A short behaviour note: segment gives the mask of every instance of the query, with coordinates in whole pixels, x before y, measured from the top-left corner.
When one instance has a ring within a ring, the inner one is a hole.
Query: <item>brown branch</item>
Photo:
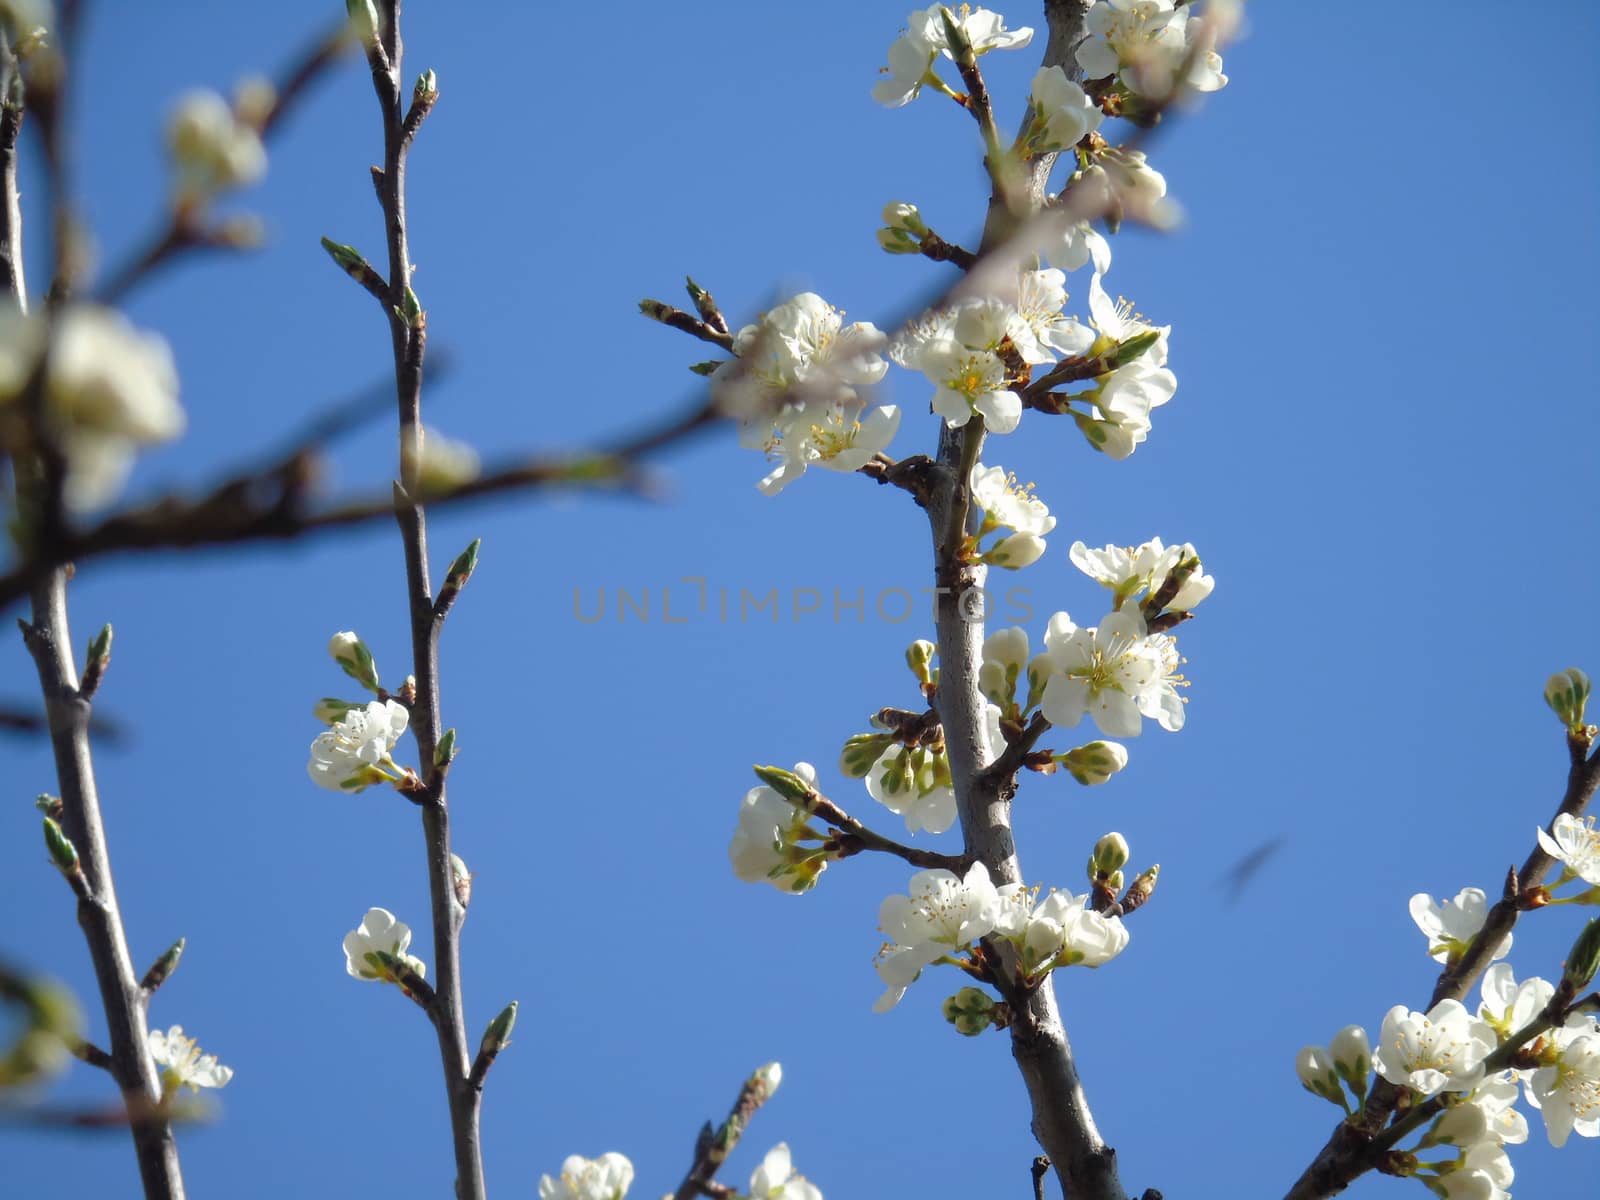
[[[886,853],[923,869],[945,869],[961,875],[970,863],[968,859],[904,845],[873,831],[827,798],[817,794],[807,808],[826,823],[841,832],[835,840],[843,858],[865,851]]]
[[[458,1200],[484,1200],[486,1194],[479,1128],[482,1088],[472,1084],[460,974],[460,932],[466,911],[455,892],[446,788],[442,771],[433,764],[441,732],[438,640],[441,622],[435,611],[429,573],[426,518],[422,503],[422,389],[427,315],[409,306],[411,273],[406,216],[405,176],[410,137],[400,105],[399,81],[403,55],[400,0],[384,0],[380,5],[380,36],[367,45],[368,57],[382,118],[385,151],[381,177],[375,177],[384,214],[388,260],[388,300],[400,438],[401,479],[394,489],[392,508],[403,542],[416,696],[410,707],[410,726],[423,766],[423,787],[419,796],[429,881],[437,986],[427,1007],[434,1020],[450,1117]]]
[[[745,1081],[726,1119],[715,1129],[708,1123],[703,1126],[697,1138],[692,1163],[670,1200],[693,1200],[697,1195],[718,1196],[713,1178],[728,1156],[738,1144],[751,1118],[770,1097],[777,1084],[767,1075],[777,1064],[773,1064],[756,1072]]]

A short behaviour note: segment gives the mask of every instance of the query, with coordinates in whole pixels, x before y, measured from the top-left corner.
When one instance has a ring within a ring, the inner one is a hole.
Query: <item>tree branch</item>
[[[698,1137],[691,1166],[670,1200],[691,1200],[700,1195],[717,1196],[719,1186],[713,1182],[713,1177],[740,1140],[751,1118],[770,1097],[777,1086],[777,1064],[770,1064],[756,1072],[746,1080],[727,1117],[715,1131],[709,1123],[703,1126]]]
[[[430,892],[437,984],[430,1010],[434,1017],[451,1121],[458,1200],[482,1200],[486,1195],[479,1130],[481,1087],[473,1086],[460,977],[460,933],[466,911],[455,893],[446,789],[442,771],[432,764],[441,732],[438,635],[442,624],[435,613],[429,573],[425,514],[423,509],[421,392],[426,341],[426,316],[411,302],[405,199],[405,175],[410,136],[399,101],[403,48],[400,34],[401,0],[385,0],[379,5],[381,33],[367,48],[383,124],[385,150],[383,170],[377,181],[385,219],[388,268],[389,315],[399,421],[401,477],[394,489],[392,508],[403,541],[416,697],[410,708],[410,725],[423,766],[425,785],[420,798]]]
[[[84,883],[76,908],[95,972],[111,1044],[109,1054],[99,1052],[88,1060],[108,1069],[121,1089],[146,1200],[182,1200],[184,1189],[172,1125],[161,1109],[162,1086],[147,1044],[146,996],[135,975],[118,907],[92,761],[89,732],[91,706],[81,693],[72,651],[66,599],[67,572],[58,568],[49,571],[31,585],[31,622],[23,624],[24,639],[36,666],[55,760],[60,800],[60,826],[76,851]],[[22,115],[8,110],[0,120],[0,255],[12,302],[26,311],[20,206],[15,169],[16,143]],[[47,103],[46,137],[47,181],[54,215],[58,281],[66,282],[70,274],[70,217],[58,123],[66,70],[63,66]],[[36,486],[42,493],[47,512],[61,501],[47,468],[43,479],[17,462],[17,488]],[[8,96],[19,66],[8,45],[0,38],[0,96]],[[47,519],[45,529],[59,522]]]

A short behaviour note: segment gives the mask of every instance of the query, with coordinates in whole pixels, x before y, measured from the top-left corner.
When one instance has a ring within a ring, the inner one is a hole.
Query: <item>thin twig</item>
[[[737,1146],[751,1118],[770,1097],[774,1086],[767,1073],[772,1068],[762,1068],[745,1081],[727,1117],[715,1130],[709,1123],[703,1126],[697,1138],[692,1163],[670,1200],[693,1200],[698,1195],[715,1196],[713,1178],[725,1160]]]

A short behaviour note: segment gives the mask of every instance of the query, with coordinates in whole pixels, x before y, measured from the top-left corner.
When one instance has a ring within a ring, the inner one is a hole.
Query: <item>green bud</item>
[[[1111,832],[1099,839],[1094,848],[1090,862],[1091,875],[1107,876],[1118,870],[1126,864],[1130,853],[1128,844],[1124,836],[1117,832]]]
[[[103,665],[109,660],[113,636],[113,628],[109,623],[104,625],[89,643],[86,661],[91,664],[99,662]]]
[[[1062,755],[1055,756],[1055,761],[1069,772],[1076,781],[1085,786],[1091,786],[1103,783],[1126,766],[1128,759],[1127,751],[1120,744],[1101,741],[1096,741],[1074,749]]]
[[[404,293],[402,305],[395,308],[396,315],[411,329],[416,330],[425,328],[425,315],[415,291],[408,285]]]
[[[1563,985],[1569,986],[1575,992],[1588,986],[1600,968],[1600,918],[1590,919],[1579,934],[1567,958],[1562,977]]]
[[[78,854],[75,847],[56,820],[50,817],[45,817],[43,823],[43,832],[48,851],[54,865],[65,875],[75,875],[81,872]]]
[[[893,231],[903,231],[910,234],[921,235],[928,233],[927,227],[920,217],[920,212],[915,205],[902,202],[891,202],[884,207],[881,216],[884,225]]]
[[[493,1057],[510,1044],[510,1037],[516,1021],[518,1002],[512,1001],[491,1021],[484,1034],[480,1044],[479,1054]]]
[[[704,377],[708,377],[714,374],[727,360],[706,360],[689,365],[691,372]]]
[[[456,744],[456,729],[452,727],[444,731],[436,744],[434,755],[434,765],[438,768],[447,767],[453,760],[457,753]]]
[[[179,964],[186,945],[186,939],[181,937],[160,956],[144,975],[140,985],[145,992],[153,992],[162,986]]]
[[[1123,913],[1130,913],[1147,902],[1155,889],[1159,877],[1160,865],[1155,864],[1137,876],[1122,900]]]
[[[808,810],[816,797],[816,791],[803,779],[794,773],[777,767],[756,765],[752,768],[761,781],[778,792],[780,796],[794,805]]]
[[[372,269],[365,259],[353,246],[336,243],[326,237],[322,237],[319,242],[339,268],[353,277],[361,278]]]
[[[1573,667],[1552,675],[1545,685],[1544,697],[1548,705],[1571,731],[1576,732],[1583,727],[1587,700],[1590,693],[1590,678],[1580,669]]]
[[[902,230],[884,227],[877,230],[876,237],[881,249],[890,254],[903,255],[921,254],[920,244],[909,234]]]
[[[457,899],[464,910],[469,906],[471,897],[473,874],[459,855],[452,853],[450,857],[452,877],[452,886]]]
[[[481,538],[473,540],[454,560],[447,571],[446,582],[458,587],[464,586],[476,570],[481,544]]]
[[[975,987],[967,987],[945,1000],[942,1007],[943,1016],[964,1036],[976,1036],[992,1025],[996,1002],[986,993]]]
[[[1159,331],[1151,329],[1132,336],[1120,342],[1108,356],[1109,365],[1114,369],[1135,360],[1158,343],[1161,335]]]
[[[938,651],[934,643],[924,640],[918,640],[908,647],[905,655],[907,664],[920,685],[926,685],[934,681],[935,676],[931,669],[931,664]]]
[[[36,809],[45,815],[59,820],[62,810],[62,803],[59,798],[48,794],[42,793],[36,796],[35,803]]]
[[[380,685],[380,679],[373,657],[365,643],[352,631],[343,631],[333,635],[328,644],[329,654],[345,673],[369,691],[378,692]]]
[[[679,311],[672,306],[651,298],[647,298],[640,301],[638,306],[641,313],[648,318],[660,322],[664,322],[668,320]]]
[[[414,86],[413,99],[414,103],[431,103],[437,98],[438,92],[437,76],[435,70],[429,69],[419,75]]]
[[[864,778],[883,754],[895,741],[894,735],[886,733],[866,733],[852,736],[845,744],[840,757],[840,767],[844,774],[852,778]]]

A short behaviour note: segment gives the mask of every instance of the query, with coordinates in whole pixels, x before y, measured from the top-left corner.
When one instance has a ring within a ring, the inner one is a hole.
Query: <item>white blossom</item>
[[[1089,351],[1096,338],[1090,329],[1062,311],[1068,297],[1064,287],[1065,275],[1061,269],[1051,269],[1022,272],[1019,281],[1017,308],[1018,321],[1012,323],[1008,330],[1019,353],[1025,362],[1036,365],[1050,362],[1058,355],[1082,355]]]
[[[359,791],[376,782],[393,782],[403,777],[403,771],[390,756],[390,752],[407,727],[409,714],[403,706],[393,700],[376,701],[349,709],[338,723],[317,736],[312,743],[308,772],[313,781],[330,790],[350,792]]]
[[[1537,830],[1537,838],[1542,849],[1553,858],[1562,863],[1564,868],[1591,885],[1600,885],[1600,833],[1595,830],[1593,814],[1583,818],[1564,812],[1556,817],[1549,832],[1541,828]]]
[[[826,856],[798,845],[801,840],[811,835],[806,812],[788,801],[770,786],[761,785],[747,792],[741,805],[738,821],[728,852],[735,875],[744,882],[767,882],[784,893],[798,894],[811,888],[827,865]],[[815,786],[817,773],[811,763],[795,763],[794,773],[810,785]]]
[[[1392,1083],[1414,1089],[1427,1097],[1442,1091],[1469,1091],[1483,1079],[1483,1060],[1498,1045],[1493,1030],[1454,999],[1443,999],[1425,1014],[1398,1004],[1386,1014],[1372,1061],[1380,1074]]]
[[[475,449],[466,443],[449,438],[429,427],[419,437],[420,455],[414,455],[410,441],[403,444],[402,469],[406,477],[415,472],[423,494],[436,494],[449,491],[473,480],[480,474],[481,460]]]
[[[151,1030],[148,1035],[148,1044],[151,1056],[160,1071],[164,1095],[171,1096],[182,1086],[196,1092],[201,1088],[222,1088],[233,1076],[233,1070],[220,1064],[214,1055],[202,1054],[195,1040],[184,1036],[181,1025],[173,1025],[168,1031]]]
[[[55,315],[52,330],[46,316],[9,309],[0,313],[0,425],[9,404],[16,402],[34,374],[50,331],[54,336],[45,384],[45,409],[51,434],[68,460],[64,497],[69,507],[80,511],[103,507],[123,485],[137,449],[177,437],[185,426],[184,414],[177,401],[177,373],[168,345],[160,336],[136,331],[118,312],[90,305],[74,305]]]
[[[1099,550],[1091,550],[1080,539],[1069,550],[1069,559],[1082,572],[1114,592],[1114,607],[1120,609],[1126,601],[1142,593],[1153,595],[1162,590],[1172,570],[1182,562],[1192,558],[1198,561],[1198,555],[1191,543],[1166,547],[1158,537],[1137,547],[1106,546]],[[1188,611],[1209,595],[1214,588],[1212,576],[1203,574],[1203,567],[1198,565],[1166,607],[1170,611]]]
[[[257,128],[239,119],[226,100],[212,91],[198,90],[181,97],[168,122],[168,146],[178,173],[180,196],[199,201],[229,189],[253,183],[266,172],[267,158]]]
[[[969,488],[973,504],[985,514],[985,524],[1024,533],[1042,536],[1052,531],[1056,523],[1046,504],[1033,493],[1034,484],[1019,484],[1016,477],[999,466],[987,467],[980,462],[974,465],[969,478]]]
[[[1051,265],[1070,273],[1092,262],[1096,276],[1108,272],[1111,262],[1110,243],[1086,220],[1069,223],[1055,238],[1043,245],[1043,252]],[[1056,204],[1060,202],[1060,196],[1054,196],[1049,203]]]
[[[891,895],[880,906],[879,927],[891,940],[880,952],[876,968],[888,989],[874,1006],[879,1013],[895,1006],[924,967],[944,956],[955,953],[993,931],[1000,914],[1000,899],[983,863],[974,863],[962,878],[945,869],[922,870],[911,877],[908,895]]]
[[[1479,888],[1463,888],[1453,899],[1440,903],[1424,892],[1414,895],[1409,902],[1409,911],[1413,920],[1428,939],[1428,954],[1441,964],[1460,956],[1482,928],[1487,916],[1489,907],[1485,893]],[[1490,961],[1505,957],[1512,945],[1512,936],[1508,931]]]
[[[822,1200],[822,1191],[795,1171],[787,1144],[780,1142],[767,1153],[751,1177],[749,1200]]]
[[[1030,90],[1030,124],[1026,133],[1028,149],[1033,155],[1072,148],[1089,133],[1099,128],[1103,118],[1101,110],[1060,66],[1045,66],[1034,75]]]
[[[1003,710],[1014,711],[1016,707],[1016,690],[1018,682],[1026,678],[1029,661],[1029,639],[1025,629],[1014,627],[996,630],[988,635],[982,647],[982,659],[978,678],[980,690],[985,697]]]
[[[1562,1147],[1573,1131],[1584,1137],[1600,1137],[1600,1028],[1592,1019],[1581,1016],[1570,1020],[1568,1026],[1551,1031],[1549,1035],[1555,1050],[1554,1058],[1532,1072],[1525,1081],[1527,1099],[1543,1116],[1548,1138],[1553,1146]]]
[[[608,1152],[593,1160],[574,1155],[564,1160],[559,1179],[543,1174],[538,1186],[540,1200],[622,1200],[633,1182],[634,1169],[629,1159],[617,1152]]]
[[[1086,713],[1092,715],[1100,731],[1109,736],[1133,737],[1141,733],[1141,716],[1156,720],[1164,729],[1175,732],[1184,725],[1184,706],[1176,688],[1183,681],[1176,671],[1179,661],[1174,640],[1165,634],[1150,635],[1136,609],[1109,613],[1096,628],[1078,628],[1066,613],[1056,613],[1048,624],[1045,642],[1053,669],[1041,699],[1041,711],[1052,724],[1064,728],[1076,725]]]
[[[736,359],[722,365],[712,377],[713,394],[726,414],[754,427],[760,436],[755,444],[760,445],[772,426],[786,426],[789,410],[831,403],[860,403],[855,388],[880,382],[888,368],[881,355],[886,339],[869,321],[844,325],[842,312],[814,293],[806,292],[795,296],[761,315],[757,323],[743,326],[733,340]]]
[[[1199,93],[1220,90],[1228,80],[1221,70],[1222,61],[1210,42],[1214,31],[1203,20],[1191,23],[1188,7],[1176,7],[1173,0],[1098,0],[1086,15],[1087,37],[1078,45],[1075,56],[1087,79],[1101,79],[1115,74],[1128,89],[1151,100],[1164,101],[1173,86],[1174,76],[1193,57],[1184,85]]]
[[[1016,947],[1025,972],[1033,976],[1065,966],[1099,967],[1117,956],[1128,945],[1129,935],[1120,917],[1108,917],[1089,906],[1091,895],[1076,896],[1052,889],[1036,906],[1029,907],[1034,892],[1017,883],[998,888],[1001,904],[995,932],[1008,938]]]
[[[1478,1016],[1493,1027],[1502,1040],[1523,1029],[1541,1013],[1554,994],[1554,986],[1543,978],[1531,977],[1519,984],[1515,981],[1511,965],[1505,962],[1494,962],[1484,973],[1481,984],[1481,1002],[1478,1009]]]
[[[396,982],[394,974],[374,956],[378,952],[390,955],[404,963],[421,978],[426,976],[426,967],[423,961],[407,952],[413,935],[411,929],[386,909],[375,907],[367,911],[360,926],[346,935],[343,942],[348,974],[363,981]]]
[[[775,495],[812,466],[847,473],[859,470],[888,447],[898,429],[901,414],[896,406],[877,407],[860,420],[862,409],[859,405],[829,404],[816,411],[814,406],[771,434],[763,448],[779,465],[757,484],[765,495]]]
[[[904,819],[908,832],[944,833],[954,825],[957,815],[956,803],[946,758],[922,747],[912,748],[892,744],[869,771],[865,779],[866,786],[873,799]]]

